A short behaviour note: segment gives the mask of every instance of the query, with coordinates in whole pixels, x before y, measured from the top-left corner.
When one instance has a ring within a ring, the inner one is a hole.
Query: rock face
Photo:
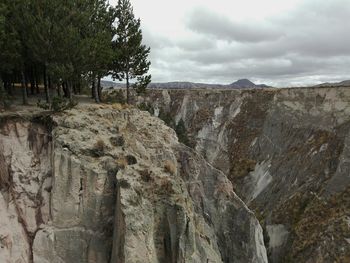
[[[136,109],[123,109],[119,106],[82,105],[63,114],[44,118],[0,117],[0,262],[33,263],[114,262],[267,262],[262,229],[254,215],[234,192],[232,184],[223,172],[215,168],[193,150],[179,143],[175,133],[160,120]]]
[[[350,88],[308,88],[275,90],[271,89],[257,90],[217,90],[185,91],[181,90],[165,91],[152,91],[143,102],[152,106],[155,113],[175,127],[183,120],[188,137],[189,144],[212,165],[227,175],[237,193],[242,199],[256,214],[264,229],[264,236],[270,262],[350,262],[350,256],[350,151]]]
[[[33,262],[33,248],[34,238],[40,230],[43,224],[48,223],[51,217],[50,212],[50,194],[52,182],[51,157],[52,146],[50,136],[45,127],[33,123],[25,122],[19,122],[15,120],[2,124],[0,135],[0,247],[0,262]]]

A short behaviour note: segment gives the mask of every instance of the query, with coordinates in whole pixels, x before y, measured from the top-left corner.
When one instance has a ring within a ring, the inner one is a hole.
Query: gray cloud
[[[229,83],[239,78],[249,78],[269,84],[288,86],[314,83],[320,81],[350,79],[350,24],[348,20],[350,16],[350,0],[334,0],[330,1],[318,0],[306,0],[305,2],[290,12],[268,19],[264,22],[259,24],[243,23],[236,23],[227,18],[205,9],[194,9],[186,23],[187,28],[193,32],[193,37],[185,39],[170,40],[154,34],[146,33],[146,40],[152,48],[152,70],[156,81],[196,81],[212,83]]]
[[[252,24],[245,24],[232,22],[228,18],[210,11],[206,9],[198,8],[193,11],[188,20],[187,23],[188,28],[196,32],[214,37],[218,39],[231,41],[248,42],[255,42],[268,41],[277,39],[282,36],[269,25],[265,25],[258,27]]]

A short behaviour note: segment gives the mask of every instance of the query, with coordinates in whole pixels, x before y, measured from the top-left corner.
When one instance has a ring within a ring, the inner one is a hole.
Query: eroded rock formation
[[[113,262],[267,262],[262,230],[255,216],[234,192],[232,184],[225,174],[211,165],[200,155],[188,147],[178,143],[175,132],[158,119],[146,112],[115,106],[82,105],[63,114],[44,118],[1,117],[0,140],[0,262],[32,263]]]
[[[184,122],[191,146],[211,164],[227,175],[237,193],[242,199],[256,214],[264,229],[265,243],[268,249],[269,259],[273,262],[350,262],[350,170],[349,166],[350,158],[349,152],[350,142],[350,88],[317,88],[249,90],[192,90],[152,91],[144,102],[152,107],[155,113],[175,126],[180,120]]]

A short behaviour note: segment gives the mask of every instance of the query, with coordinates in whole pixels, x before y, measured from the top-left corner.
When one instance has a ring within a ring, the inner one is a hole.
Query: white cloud
[[[151,47],[151,73],[154,81],[186,81],[216,83],[230,83],[239,78],[249,78],[253,80],[269,84],[285,86],[308,84],[323,81],[349,79],[350,55],[350,24],[347,20],[350,16],[350,0],[334,0],[330,1],[318,0],[215,0],[180,0],[176,1],[162,0],[131,0],[136,16],[141,18],[141,24],[144,34],[144,42]],[[116,4],[117,0],[112,0],[111,4]]]

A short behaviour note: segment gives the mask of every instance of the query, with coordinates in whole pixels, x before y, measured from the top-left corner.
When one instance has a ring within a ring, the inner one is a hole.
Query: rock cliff
[[[188,137],[186,141],[212,165],[228,177],[237,193],[248,206],[254,211],[263,227],[265,244],[268,250],[268,257],[271,262],[350,262],[350,139],[350,88],[310,88],[250,90],[175,90],[169,91],[156,90],[149,92],[148,98],[138,101],[175,128],[182,121]]]
[[[267,262],[262,229],[255,216],[235,193],[231,182],[222,170],[215,168],[192,149],[178,142],[175,132],[158,119],[134,108],[123,108],[119,105],[81,105],[75,109],[53,116],[22,114],[14,116],[0,116],[0,262],[34,263],[152,262]]]

